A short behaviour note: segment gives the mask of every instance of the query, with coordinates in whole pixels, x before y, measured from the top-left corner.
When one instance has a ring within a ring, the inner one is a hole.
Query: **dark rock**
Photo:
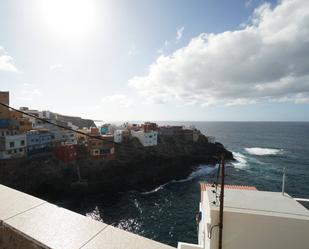
[[[215,164],[219,162],[222,152],[227,160],[233,160],[232,153],[224,148],[222,144],[207,143],[207,138],[201,134],[197,142],[192,142],[184,141],[181,136],[171,137],[159,137],[158,146],[148,147],[143,147],[138,140],[134,138],[124,143],[115,145],[116,155],[115,159],[106,161],[102,160],[94,161],[89,158],[85,149],[81,146],[79,149],[79,158],[76,162],[67,164],[56,160],[50,155],[43,158],[33,160],[25,159],[0,160],[0,183],[26,192],[40,196],[75,194],[100,192],[101,193],[116,192],[132,190],[148,190],[174,179],[176,180],[185,178],[200,164]],[[79,167],[83,181],[79,183],[77,173],[77,167]]]

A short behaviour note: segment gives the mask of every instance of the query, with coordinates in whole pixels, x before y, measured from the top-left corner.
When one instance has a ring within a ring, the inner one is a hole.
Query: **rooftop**
[[[226,185],[225,190],[224,207],[225,211],[228,211],[244,213],[265,215],[285,217],[292,218],[309,220],[309,211],[292,197],[285,193],[284,195],[278,192],[258,191],[255,187],[247,186],[240,186]],[[203,192],[203,194],[207,194],[210,202],[211,209],[219,209],[219,200],[213,192],[214,188],[209,185],[201,184],[201,188]],[[220,193],[220,186],[218,186],[218,196]],[[216,201],[216,204],[212,203]]]

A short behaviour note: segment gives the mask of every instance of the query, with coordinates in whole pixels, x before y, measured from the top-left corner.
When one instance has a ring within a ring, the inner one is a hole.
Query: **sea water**
[[[286,192],[294,197],[309,198],[309,123],[293,122],[158,122],[159,124],[182,125],[188,126],[193,125],[205,134],[216,137],[216,141],[221,142],[228,149],[232,151],[236,161],[227,165],[226,172],[226,183],[256,186],[259,190],[274,191],[281,191],[283,167],[287,169]],[[97,195],[78,200],[63,202],[63,206],[96,219],[126,230],[176,247],[178,241],[197,243],[197,227],[195,221],[195,215],[198,211],[200,195],[199,181],[213,182],[216,177],[216,167],[201,164],[192,174],[185,179],[177,181],[171,181],[150,191],[144,192],[135,192],[119,193],[112,196]]]

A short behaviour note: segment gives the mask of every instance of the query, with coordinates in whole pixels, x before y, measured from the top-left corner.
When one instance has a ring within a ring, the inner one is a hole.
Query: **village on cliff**
[[[63,120],[61,115],[48,111],[31,110],[26,107],[20,107],[20,111],[10,110],[9,105],[9,92],[2,91],[0,94],[0,102],[7,106],[0,105],[0,159],[31,158],[35,158],[46,155],[51,154],[60,161],[69,162],[75,161],[78,157],[78,146],[83,146],[86,150],[90,158],[96,160],[110,160],[115,158],[117,152],[114,145],[124,143],[131,139],[137,139],[143,147],[158,146],[158,136],[164,136],[169,137],[182,135],[183,140],[197,142],[200,131],[193,127],[186,128],[182,126],[159,126],[155,123],[150,122],[146,122],[142,124],[135,124],[125,123],[119,126],[111,124],[104,124],[99,127],[80,127],[73,123]],[[214,143],[214,138],[208,137],[209,142]]]

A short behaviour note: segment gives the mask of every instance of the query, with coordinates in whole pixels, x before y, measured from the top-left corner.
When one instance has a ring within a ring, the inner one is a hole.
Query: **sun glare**
[[[95,11],[94,4],[92,0],[44,0],[40,1],[41,7],[41,11],[44,20],[49,27],[54,31],[60,35],[67,36],[81,36],[86,34],[94,29],[94,25]]]

